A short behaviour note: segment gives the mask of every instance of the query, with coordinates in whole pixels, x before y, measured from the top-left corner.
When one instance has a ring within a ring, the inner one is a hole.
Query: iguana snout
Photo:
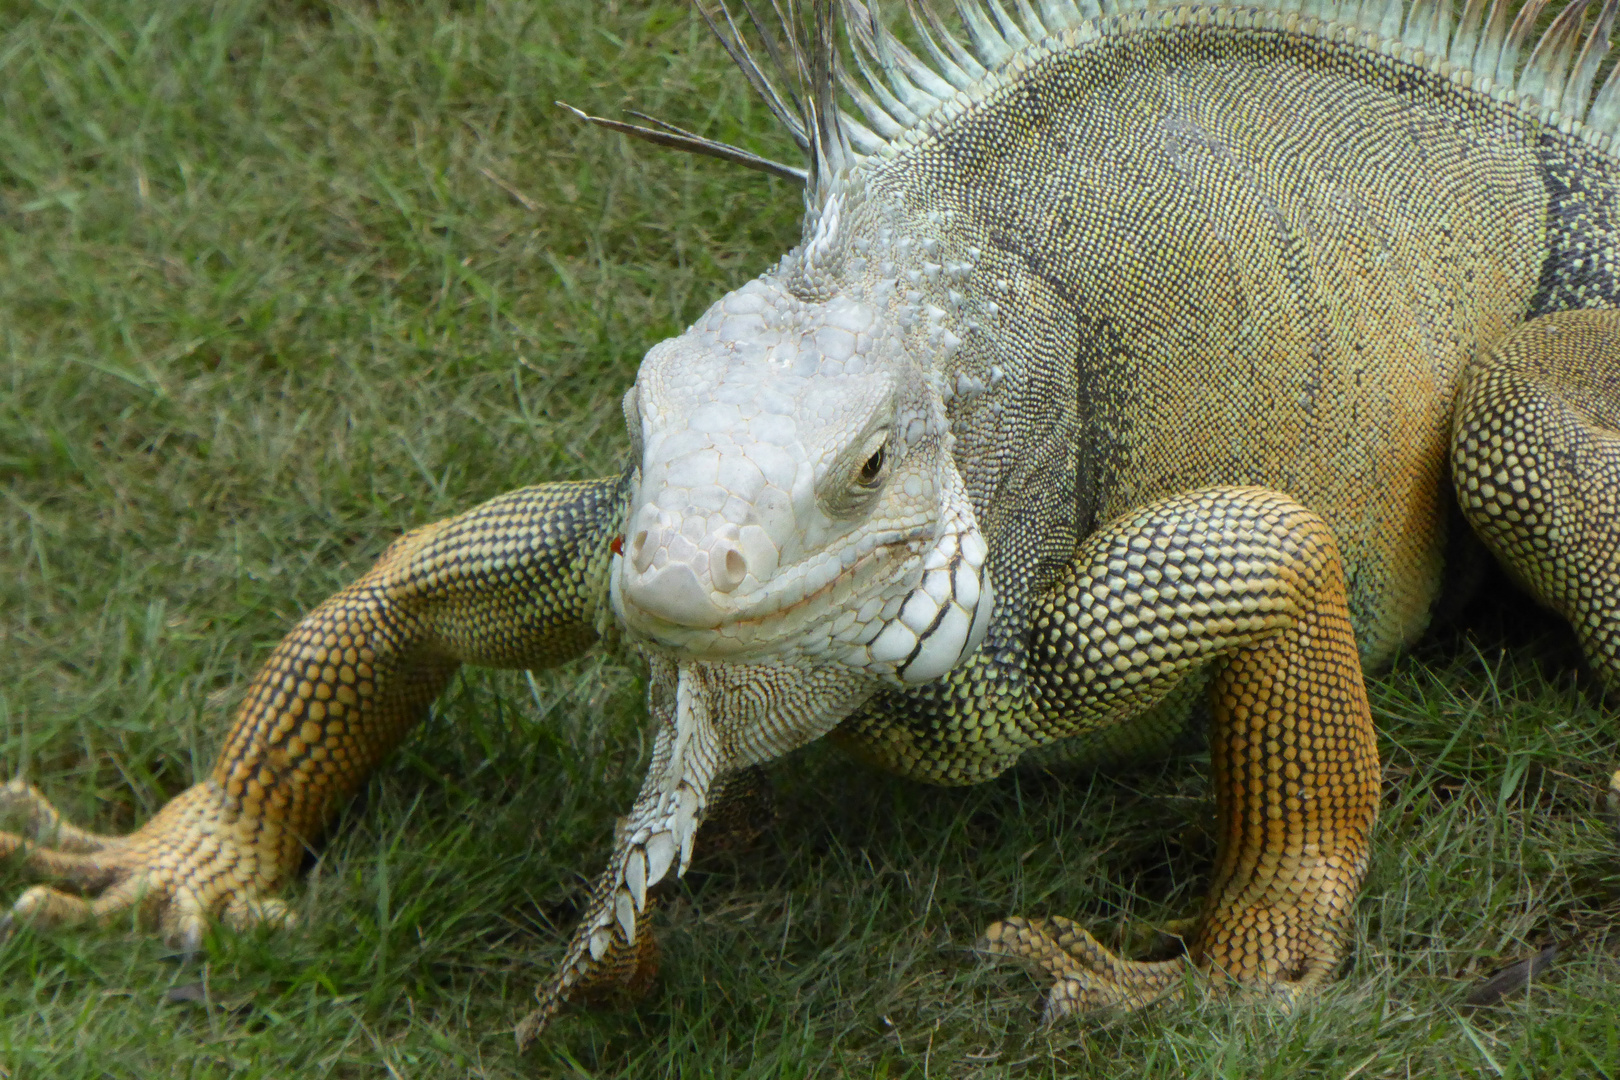
[[[650,350],[626,403],[627,419],[641,448],[639,475],[613,585],[616,609],[631,632],[690,658],[735,660],[762,657],[840,663],[911,683],[938,677],[973,650],[987,625],[991,605],[985,546],[953,460],[943,406],[892,308],[844,293],[809,302],[767,275],[720,300],[687,332]]]

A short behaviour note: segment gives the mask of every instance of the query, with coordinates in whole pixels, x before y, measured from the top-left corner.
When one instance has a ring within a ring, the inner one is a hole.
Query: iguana
[[[632,450],[623,476],[525,488],[399,538],[369,573],[306,615],[252,681],[212,773],[127,838],[77,830],[21,780],[4,789],[30,836],[0,836],[0,851],[98,896],[31,887],[7,917],[40,925],[103,918],[144,902],[168,934],[194,947],[207,921],[286,921],[280,890],[311,843],[463,664],[534,668],[619,640],[647,657],[654,760],[528,1035],[568,996],[646,981],[656,887],[687,868],[699,826],[754,766],[827,734],[859,758],[935,784],[980,782],[1044,746],[1093,757],[1166,747],[1206,700],[1220,842],[1208,897],[1183,959],[1142,963],[1117,957],[1064,917],[1011,917],[987,929],[984,947],[1036,962],[1052,977],[1047,1014],[1146,1004],[1195,968],[1289,1003],[1321,986],[1338,965],[1377,810],[1379,765],[1362,675],[1419,635],[1443,587],[1447,551],[1466,547],[1450,507],[1517,580],[1569,621],[1600,680],[1620,686],[1620,75],[1598,79],[1620,0],[1566,5],[1521,62],[1546,0],[1524,6],[1399,0],[1145,4],[1137,0],[958,0],[967,43],[915,7],[915,53],[864,7],[817,1],[808,23],[790,6],[754,49],[725,12],[722,41],[807,155],[800,169],[665,126],[635,132],[803,181],[807,206],[802,244],[646,356],[623,404]]]

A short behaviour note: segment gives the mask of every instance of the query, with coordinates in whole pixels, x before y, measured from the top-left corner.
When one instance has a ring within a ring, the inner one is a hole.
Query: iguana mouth
[[[921,529],[877,539],[847,568],[816,589],[783,603],[798,581],[770,582],[755,601],[714,627],[683,626],[642,610],[620,591],[618,574],[614,576],[614,596],[625,624],[655,646],[690,659],[744,661],[768,650],[774,658],[796,650],[805,659],[833,662],[906,682],[924,682],[945,672],[976,647],[988,625],[994,597],[985,561],[988,550],[971,522],[954,521],[940,536]],[[857,590],[870,581],[906,581],[910,588],[862,597]],[[885,575],[878,572],[908,560],[915,564]]]
[[[841,586],[848,586],[876,567],[897,548],[911,548],[908,554],[919,557],[923,554],[916,545],[925,544],[930,538],[925,532],[918,531],[911,534],[877,541],[848,567],[827,582],[793,600],[782,602],[798,582],[790,580],[773,581],[757,594],[757,601],[737,605],[737,614],[727,614],[719,627],[732,632],[747,628],[763,627],[803,611],[813,605],[835,599]],[[712,632],[722,643],[733,636],[715,628],[695,628],[672,621],[638,607],[627,599],[624,608],[627,622],[659,645],[691,652],[694,633]],[[739,642],[729,649],[723,647],[701,654],[703,659],[731,658],[752,647]]]

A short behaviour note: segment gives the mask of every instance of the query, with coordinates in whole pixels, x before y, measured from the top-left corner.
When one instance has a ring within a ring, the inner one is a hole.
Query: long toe
[[[75,853],[39,846],[13,834],[0,834],[0,857],[18,849],[24,851],[23,867],[33,875],[67,883],[78,889],[88,891],[99,891],[111,885],[125,873],[124,868],[116,858],[94,853]]]
[[[1105,1010],[1134,1011],[1155,1002],[1179,982],[1188,967],[1185,959],[1145,962],[1122,959],[1100,944],[1088,931],[1067,918],[1029,919],[1014,916],[989,926],[979,944],[981,951],[1034,962],[1054,980],[1042,1015],[1047,1023],[1068,1015]]]
[[[93,916],[91,902],[46,885],[36,885],[26,890],[14,904],[9,914],[12,924],[42,929],[91,921]]]
[[[22,832],[26,838],[64,852],[91,853],[115,846],[121,838],[106,836],[82,829],[69,822],[37,788],[17,777],[0,786],[0,816],[22,822]]]
[[[222,921],[233,929],[242,931],[264,926],[275,928],[287,928],[296,924],[297,917],[288,904],[279,898],[258,898],[233,896],[222,913]]]

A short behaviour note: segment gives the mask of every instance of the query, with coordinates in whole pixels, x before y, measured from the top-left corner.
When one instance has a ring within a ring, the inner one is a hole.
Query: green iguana
[[[844,2],[840,47],[831,3],[818,1],[808,29],[789,4],[758,62],[727,13],[722,41],[807,154],[806,169],[780,164],[667,127],[636,132],[802,180],[808,205],[802,244],[646,357],[623,404],[633,450],[623,477],[528,487],[400,538],[369,573],[303,618],[253,680],[212,773],[129,837],[100,837],[69,826],[25,783],[5,788],[31,837],[0,836],[0,851],[98,896],[31,887],[8,918],[46,924],[109,917],[144,897],[166,933],[194,946],[210,917],[239,925],[288,917],[276,895],[313,841],[464,663],[529,668],[562,661],[608,635],[641,650],[649,664],[654,760],[529,1034],[568,996],[646,981],[654,887],[686,869],[699,826],[753,766],[829,733],[859,758],[932,783],[965,784],[995,776],[1043,745],[1099,756],[1168,745],[1200,698],[1207,699],[1220,844],[1208,898],[1183,960],[1120,959],[1056,914],[990,926],[985,947],[1038,962],[1052,977],[1048,1014],[1148,1003],[1193,966],[1288,1002],[1321,986],[1338,964],[1378,805],[1379,766],[1362,675],[1419,635],[1440,592],[1453,498],[1475,535],[1539,599],[1565,616],[1607,686],[1620,684],[1620,75],[1598,78],[1620,0],[1569,3],[1522,59],[1546,0],[1533,0],[1510,22],[1505,0],[1469,0],[1456,21],[1448,0],[1186,2],[958,0],[967,44],[914,8],[919,57],[854,0]]]

